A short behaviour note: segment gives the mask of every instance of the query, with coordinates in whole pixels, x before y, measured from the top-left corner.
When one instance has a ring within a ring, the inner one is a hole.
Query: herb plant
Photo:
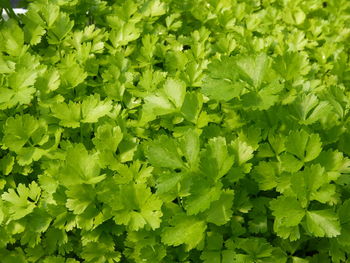
[[[128,262],[133,263],[305,263],[349,262],[350,250],[350,63],[350,1],[346,0],[88,0],[30,0],[26,15],[15,15],[9,6],[3,6],[11,18],[0,22],[0,262],[5,263],[73,263],[77,262],[98,263]]]

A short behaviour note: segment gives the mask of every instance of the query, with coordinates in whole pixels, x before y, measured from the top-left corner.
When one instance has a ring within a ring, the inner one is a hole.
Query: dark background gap
[[[20,0],[10,0],[12,8],[13,7],[14,8],[18,7]]]

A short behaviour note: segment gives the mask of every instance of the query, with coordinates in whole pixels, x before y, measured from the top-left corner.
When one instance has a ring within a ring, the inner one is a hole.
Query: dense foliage
[[[38,0],[29,2],[27,15],[15,16],[7,6],[11,19],[0,21],[0,259],[3,263],[41,262],[45,263],[104,262],[197,263],[304,263],[349,262],[350,250],[350,92],[349,44],[350,40],[350,1],[344,0]]]

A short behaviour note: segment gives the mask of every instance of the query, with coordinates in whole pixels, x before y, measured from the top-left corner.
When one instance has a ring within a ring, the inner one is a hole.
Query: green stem
[[[82,123],[80,123],[80,138],[82,144],[83,142],[83,130]]]
[[[18,17],[13,10],[12,6],[11,5],[10,0],[4,0],[4,2],[3,0],[1,4],[0,2],[0,6],[4,9],[7,14],[9,18],[16,19],[14,20],[19,21],[19,18]]]

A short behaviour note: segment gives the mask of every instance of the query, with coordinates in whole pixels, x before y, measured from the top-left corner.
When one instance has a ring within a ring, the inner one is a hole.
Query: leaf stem
[[[1,6],[3,10],[4,9],[7,14],[9,18],[16,19],[14,20],[19,21],[19,19],[15,12],[14,11],[11,5],[10,0],[4,0],[4,2],[3,0],[1,4],[0,2],[0,8]]]
[[[82,144],[83,142],[83,126],[82,128],[83,124],[81,122],[80,124],[80,140]]]

